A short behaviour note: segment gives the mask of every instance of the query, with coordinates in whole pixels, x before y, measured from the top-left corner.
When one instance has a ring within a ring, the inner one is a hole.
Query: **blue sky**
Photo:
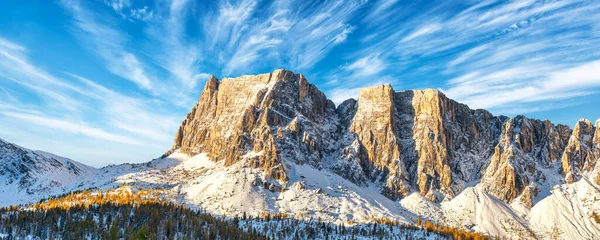
[[[0,138],[34,149],[42,149],[95,166],[128,162],[143,162],[159,156],[170,148],[177,126],[196,102],[209,73],[221,78],[269,72],[280,67],[302,73],[337,103],[356,96],[359,88],[382,83],[391,83],[396,90],[434,88],[473,108],[485,108],[496,114],[512,115],[521,114],[572,126],[580,118],[599,119],[600,94],[600,2],[587,0],[555,1],[314,1],[305,0],[272,2],[244,0],[218,1],[167,0],[155,1],[115,0],[64,1],[4,0],[0,2]]]

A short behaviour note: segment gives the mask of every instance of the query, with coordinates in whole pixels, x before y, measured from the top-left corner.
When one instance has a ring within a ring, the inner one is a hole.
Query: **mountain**
[[[174,153],[192,156],[203,153],[204,158],[213,159],[220,170],[214,173],[236,169],[250,169],[260,176],[257,180],[250,176],[235,178],[235,183],[228,183],[229,178],[210,180],[223,187],[220,191],[242,191],[237,184],[246,180],[270,190],[254,197],[252,191],[236,196],[230,207],[245,210],[264,207],[263,203],[249,207],[244,205],[245,201],[257,202],[256,198],[276,198],[280,205],[284,203],[289,191],[295,191],[291,201],[293,206],[279,207],[291,212],[303,209],[322,209],[319,203],[332,204],[348,201],[347,209],[366,207],[369,214],[382,214],[398,207],[396,201],[418,194],[432,205],[451,210],[453,205],[462,206],[471,201],[477,201],[466,208],[484,215],[468,220],[455,217],[464,213],[464,207],[455,207],[455,213],[445,209],[443,218],[454,218],[456,224],[471,222],[471,229],[501,234],[532,233],[528,215],[537,204],[561,194],[556,188],[570,188],[577,184],[597,195],[600,169],[597,165],[600,135],[596,134],[600,121],[595,123],[581,119],[572,130],[567,126],[520,116],[513,118],[493,115],[485,110],[474,110],[447,97],[440,91],[430,89],[395,92],[388,84],[361,89],[357,100],[347,100],[337,107],[302,75],[283,70],[277,70],[272,73],[221,79],[210,77],[198,102],[179,128],[173,147],[164,157]],[[313,195],[299,192],[293,188],[312,188],[318,191],[333,190],[325,194],[334,198],[311,200]],[[341,219],[355,219],[363,216],[351,210],[340,211],[334,214]],[[198,204],[216,201],[222,197],[211,196],[204,200],[205,191],[194,192]],[[420,210],[406,205],[410,213],[406,215],[406,209],[399,209],[391,215],[411,216]],[[483,227],[477,218],[491,218],[484,221],[499,221]],[[587,223],[596,209],[585,208]],[[344,190],[358,195],[351,200],[345,198]],[[367,205],[376,201],[381,209]],[[478,205],[486,206],[490,209],[470,208]],[[389,200],[385,200],[373,197],[381,194]],[[494,219],[495,214],[507,216]],[[595,202],[594,198],[584,199]],[[427,216],[435,220],[437,216]]]
[[[76,189],[95,177],[97,169],[85,165],[67,158],[61,157],[42,151],[33,151],[5,141],[0,138],[0,196],[0,205],[4,206],[6,205],[26,203],[38,200],[50,196],[64,193]]]
[[[481,185],[487,192],[508,203],[518,198],[524,204],[531,208],[539,192],[548,190],[547,186],[565,182],[572,183],[593,170],[597,159],[598,146],[593,144],[596,126],[585,120],[579,121],[572,130],[567,126],[520,116],[513,118],[495,116],[484,110],[473,110],[448,98],[437,90],[395,92],[389,84],[362,89],[358,99],[345,101],[338,108],[302,76],[282,69],[272,73],[219,80],[211,76],[198,102],[179,128],[173,147],[165,156],[178,150],[182,153],[193,155],[206,152],[211,159],[225,160],[225,167],[241,161],[253,168],[260,168],[279,186],[288,180],[289,170],[284,163],[307,164],[319,169],[325,168],[358,185],[364,186],[369,182],[379,183],[382,193],[394,201],[417,192],[435,202],[453,198],[472,182],[481,180]]]
[[[592,219],[600,212],[600,120],[595,123],[582,119],[572,128],[522,116],[513,117],[496,116],[485,110],[474,110],[447,97],[440,91],[429,89],[397,92],[388,84],[361,89],[357,100],[349,99],[337,106],[303,76],[286,70],[277,70],[272,73],[223,79],[209,78],[199,99],[178,130],[172,148],[161,157],[144,164],[126,164],[109,166],[96,170],[92,180],[81,179],[79,189],[92,188],[110,189],[125,183],[142,188],[166,188],[178,194],[181,202],[214,214],[232,216],[246,214],[257,216],[264,212],[281,213],[300,220],[313,219],[348,225],[372,222],[382,218],[396,219],[403,224],[413,224],[419,218],[498,236],[517,238],[547,238],[590,239],[600,235],[600,224]]]

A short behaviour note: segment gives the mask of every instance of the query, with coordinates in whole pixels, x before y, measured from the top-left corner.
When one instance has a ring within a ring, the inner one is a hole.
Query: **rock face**
[[[284,181],[287,177],[281,159],[290,155],[298,162],[319,165],[323,152],[331,140],[330,132],[336,130],[328,129],[317,132],[317,128],[336,127],[326,125],[329,120],[336,117],[334,104],[313,85],[308,83],[304,76],[283,70],[278,70],[273,73],[218,80],[213,75],[209,79],[198,102],[182,123],[176,136],[174,145],[170,153],[177,149],[186,154],[194,155],[206,151],[214,160],[224,160],[226,165],[232,165],[244,159],[250,167],[263,169],[271,178]]]
[[[504,117],[495,117],[485,110],[471,110],[466,106],[449,99],[439,91],[430,89],[422,91],[405,91],[396,93],[401,122],[402,142],[407,143],[404,149],[404,159],[411,167],[409,171],[418,190],[421,194],[433,200],[441,200],[444,196],[451,197],[461,192],[464,188],[466,183],[479,178],[486,159],[490,156],[492,148],[499,134],[499,128],[505,119]]]
[[[219,80],[211,75],[198,102],[182,123],[176,136],[174,145],[167,155],[177,150],[190,155],[206,152],[215,161],[224,161],[226,165],[241,163],[262,170],[270,177],[283,185],[289,178],[287,163],[308,164],[319,169],[327,169],[359,185],[365,186],[371,182],[379,185],[382,193],[392,199],[400,199],[415,191],[432,200],[437,201],[454,197],[471,184],[479,183],[482,189],[507,202],[518,200],[526,206],[531,206],[547,181],[572,182],[583,176],[596,176],[600,182],[600,164],[596,164],[600,155],[600,136],[597,122],[595,127],[587,120],[579,121],[573,131],[566,126],[519,116],[512,118],[495,116],[484,110],[474,110],[448,98],[439,91],[430,89],[395,92],[389,84],[361,89],[358,100],[348,99],[337,107],[321,92],[301,75],[284,70],[277,70],[272,73]]]
[[[588,171],[592,169],[591,165],[593,161],[589,161],[589,164],[587,163],[588,157],[592,147],[595,130],[595,128],[589,120],[582,119],[576,124],[567,146],[562,157],[562,171],[565,176],[566,183],[571,183],[578,180],[582,171],[586,170]]]
[[[513,200],[523,193],[525,193],[523,200],[526,205],[531,205],[531,198],[536,197],[534,193],[538,191],[538,185],[542,184],[548,176],[544,176],[543,169],[552,169],[559,161],[560,154],[563,150],[571,133],[568,127],[563,125],[555,126],[548,121],[544,121],[529,119],[523,116],[517,116],[516,118],[507,120],[503,128],[499,143],[495,148],[486,172],[482,181],[482,186],[497,197],[508,202]]]
[[[471,110],[466,106],[449,99],[439,91],[433,90],[394,92],[390,85],[382,85],[361,90],[357,110],[349,130],[354,133],[367,152],[363,165],[369,176],[381,176],[385,182],[383,190],[386,195],[394,199],[406,196],[415,190],[431,199],[440,200],[447,196],[451,197],[463,190],[466,183],[478,178],[485,163],[484,159],[488,157],[499,133],[499,127],[505,117],[493,117],[489,112],[482,110]]]
[[[600,185],[600,119],[596,121],[595,126],[595,130],[596,130],[594,134],[593,143],[591,152],[588,154],[587,163],[585,167],[585,170],[590,171],[591,169],[592,173],[592,177],[595,183],[599,185]]]

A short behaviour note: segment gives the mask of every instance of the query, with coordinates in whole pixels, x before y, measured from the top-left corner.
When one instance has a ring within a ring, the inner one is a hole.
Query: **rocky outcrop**
[[[467,106],[453,101],[437,90],[428,89],[423,91],[406,91],[396,93],[400,116],[400,121],[403,143],[407,143],[404,149],[404,158],[411,167],[410,172],[413,177],[413,182],[421,194],[433,200],[441,200],[445,196],[452,197],[463,190],[466,183],[480,177],[480,173],[485,164],[485,160],[491,155],[491,149],[499,134],[499,128],[505,117],[495,117],[485,110],[471,110]]]
[[[411,91],[395,92],[389,84],[362,89],[360,92],[357,109],[349,129],[356,137],[366,153],[361,164],[370,178],[384,182],[381,190],[389,197],[395,199],[403,197],[415,190],[433,200],[440,200],[446,197],[452,197],[464,189],[466,183],[478,179],[495,142],[500,133],[499,129],[505,118],[493,116],[485,110],[473,110],[448,98],[438,90]],[[346,108],[346,104],[342,104],[340,108]],[[348,119],[343,114],[340,119]]]
[[[191,156],[205,151],[216,161],[224,160],[226,165],[231,165],[243,160],[251,167],[263,169],[269,177],[282,181],[287,178],[281,158],[294,158],[294,161],[318,165],[325,149],[332,142],[331,135],[336,130],[326,129],[328,120],[335,116],[335,106],[313,85],[308,83],[303,75],[284,70],[277,70],[272,73],[253,76],[244,76],[237,78],[227,78],[220,80],[211,75],[198,102],[182,123],[176,136],[174,145],[168,153],[178,150]]]
[[[495,147],[494,154],[490,160],[490,162],[481,184],[486,190],[502,200],[509,202],[516,198],[527,190],[525,193],[529,199],[535,196],[538,185],[543,183],[549,176],[545,176],[543,169],[550,169],[559,162],[559,153],[563,150],[570,135],[570,131],[567,126],[561,125],[556,126],[548,121],[542,121],[533,119],[529,119],[523,116],[518,116],[515,118],[508,120],[503,129],[499,144]]]
[[[350,130],[356,134],[361,143],[366,149],[368,157],[365,166],[374,168],[378,168],[389,165],[394,161],[400,159],[400,146],[398,141],[398,137],[396,119],[396,109],[394,105],[394,91],[390,85],[381,85],[360,90],[358,108],[350,126]]]
[[[593,140],[592,151],[588,154],[586,166],[583,168],[587,171],[592,171],[591,177],[596,184],[600,185],[600,119],[598,119],[595,124],[595,131]]]
[[[341,127],[345,129],[346,129],[351,125],[354,118],[356,114],[358,106],[358,102],[354,99],[348,99],[343,102],[336,108],[336,112],[339,118]]]
[[[366,153],[363,158],[361,164],[367,175],[372,177],[377,176],[382,172],[386,183],[384,189],[385,194],[393,198],[402,197],[408,195],[411,191],[409,182],[409,177],[400,155],[401,146],[399,140],[396,106],[395,105],[395,94],[390,84],[366,88],[360,90],[357,109],[349,129],[356,137],[362,148],[364,148]]]
[[[600,172],[597,162],[600,152],[600,138],[596,128],[588,121],[580,121],[572,132],[568,126],[518,116],[512,119],[502,116],[495,116],[484,110],[474,110],[448,98],[441,92],[433,89],[404,91],[397,92],[388,84],[361,89],[357,100],[349,99],[337,107],[321,92],[301,75],[284,70],[277,70],[272,73],[219,80],[211,75],[198,102],[183,122],[176,136],[174,146],[167,154],[177,150],[190,155],[206,152],[213,159],[229,165],[240,163],[263,170],[267,176],[282,182],[288,180],[287,163],[309,164],[319,169],[327,169],[359,185],[365,186],[370,182],[378,184],[382,192],[391,199],[400,199],[415,191],[434,201],[452,198],[471,184],[479,182],[480,188],[507,202],[517,199],[525,206],[532,206],[546,181],[570,182],[589,172]]]
[[[592,147],[595,130],[595,128],[589,120],[582,119],[575,125],[567,146],[564,151],[562,158],[562,172],[567,183],[572,183],[578,179],[586,164],[587,159]],[[592,169],[590,166],[586,166],[588,171]]]

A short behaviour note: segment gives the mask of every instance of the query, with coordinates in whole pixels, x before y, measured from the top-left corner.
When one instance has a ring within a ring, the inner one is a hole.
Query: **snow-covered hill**
[[[359,186],[326,169],[317,169],[307,164],[299,165],[292,162],[283,162],[289,170],[289,180],[287,185],[281,185],[276,181],[270,180],[262,170],[248,167],[243,161],[227,167],[224,161],[212,161],[205,153],[191,157],[177,151],[167,157],[154,160],[146,164],[113,166],[99,170],[101,173],[95,183],[85,187],[101,186],[104,190],[124,184],[146,188],[166,188],[180,195],[183,202],[193,208],[200,208],[217,215],[240,216],[244,213],[256,216],[264,212],[277,213],[284,213],[291,217],[302,220],[315,219],[346,225],[369,223],[382,218],[397,219],[400,223],[413,224],[417,218],[497,236],[526,239],[540,238],[545,240],[557,235],[562,239],[592,239],[600,234],[600,223],[595,223],[592,218],[592,212],[600,213],[600,188],[585,177],[575,183],[558,185],[545,197],[530,209],[517,204],[508,204],[492,195],[487,193],[478,185],[468,187],[455,198],[436,203],[415,192],[400,201],[394,201],[381,194],[375,183],[370,183],[366,186]]]
[[[97,169],[66,158],[42,151],[33,151],[5,141],[0,138],[0,206],[28,203],[34,201],[54,195],[61,194],[79,188],[89,181],[95,178]]]

